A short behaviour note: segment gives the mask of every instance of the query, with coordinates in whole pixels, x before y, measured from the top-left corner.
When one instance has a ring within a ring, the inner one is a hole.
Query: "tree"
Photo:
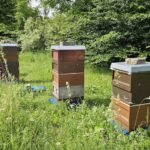
[[[15,9],[16,0],[1,0],[0,5],[0,32],[4,32],[8,30],[14,30],[16,21],[14,15],[15,17],[16,7]]]
[[[149,27],[150,19],[150,11],[149,13],[150,7],[149,0],[142,1],[140,0],[135,0],[131,1],[127,0],[111,0],[107,1],[97,0],[93,0],[93,10],[89,11],[83,15],[78,17],[79,19],[75,22],[74,27],[74,32],[73,34],[76,41],[81,42],[86,45],[92,54],[95,54],[91,57],[90,61],[97,64],[104,62],[109,62],[114,57],[126,58],[128,51],[140,52],[141,53],[145,51],[149,51],[150,49],[146,46],[150,45],[150,25]]]
[[[23,30],[24,26],[24,25],[26,21],[29,17],[36,18],[38,17],[39,13],[37,8],[34,8],[30,7],[29,2],[31,0],[16,0],[16,13],[15,17],[17,21],[17,26],[18,30]]]

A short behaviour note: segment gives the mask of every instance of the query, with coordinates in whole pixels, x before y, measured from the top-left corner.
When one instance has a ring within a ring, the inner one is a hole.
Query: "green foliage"
[[[24,34],[21,34],[20,37],[19,41],[20,39],[23,50],[29,50],[33,51],[44,50],[45,48],[45,35],[46,31],[45,27],[45,22],[41,22],[41,20],[40,19],[36,19],[36,20],[32,18],[30,18],[26,21],[24,29]]]
[[[7,31],[7,27],[4,23],[0,23],[0,32],[2,32]]]
[[[109,64],[113,60],[117,61],[126,58],[129,52],[137,52],[141,54],[150,51],[149,44],[150,46],[150,28],[149,24],[150,20],[150,5],[149,0],[142,1],[140,0],[135,0],[131,1],[127,0],[111,0],[107,1],[91,0],[78,0],[74,1],[70,0],[40,0],[40,4],[39,8],[43,8],[45,17],[39,17],[39,13],[37,9],[30,8],[28,4],[29,1],[23,0],[18,0],[14,1],[12,0],[9,2],[7,2],[8,6],[13,6],[11,11],[8,11],[8,15],[12,17],[14,21],[10,24],[11,30],[16,31],[13,28],[14,23],[19,31],[24,29],[19,38],[22,44],[23,50],[31,50],[33,51],[49,49],[49,46],[53,44],[59,44],[60,41],[72,41],[78,44],[86,45],[87,49],[86,53],[88,57],[88,61],[94,64],[103,64],[101,63]],[[1,15],[2,21],[4,21],[0,23],[0,31],[9,31],[8,26],[9,22],[5,24],[5,21],[3,15]],[[52,18],[48,18],[48,14],[51,8],[55,10],[54,16]],[[6,12],[2,11],[6,17]],[[3,0],[2,7],[5,4]],[[9,15],[12,12],[13,15]]]
[[[20,35],[20,39],[23,50],[39,51],[43,50],[50,49],[50,45],[57,44],[59,44],[61,40],[62,41],[71,41],[71,39],[69,37],[69,32],[71,32],[71,27],[69,23],[70,20],[71,22],[72,16],[69,17],[64,14],[57,14],[54,18],[50,19],[46,19],[37,18],[39,19],[30,18],[26,21],[24,29],[24,32]]]
[[[8,0],[10,1],[6,0],[1,0],[0,7],[0,23],[4,23],[6,25],[12,24],[11,25],[14,23],[15,23],[14,14],[15,16],[15,0]]]
[[[38,16],[38,12],[37,8],[31,8],[29,5],[29,0],[16,0],[16,12],[15,17],[17,21],[17,26],[19,30],[22,30],[24,27],[24,25],[26,21],[29,17],[37,18]]]
[[[78,43],[85,44],[88,50],[92,54],[92,58],[90,58],[90,61],[93,60],[93,63],[99,64],[103,62],[108,62],[113,58],[111,57],[116,57],[125,58],[127,53],[130,51],[138,52],[142,53],[150,50],[148,46],[150,41],[150,28],[149,24],[150,20],[150,13],[149,11],[150,5],[148,0],[144,1],[140,1],[134,0],[135,1],[113,0],[105,1],[93,0],[91,6],[93,8],[86,12],[82,12],[74,14],[73,27],[70,22],[70,24],[72,31],[68,33],[71,38]],[[67,15],[68,17],[73,12],[69,11]]]
[[[54,44],[57,44],[61,41],[73,41],[78,44],[82,44],[86,45],[87,49],[87,55],[91,55],[88,60],[95,64],[108,63],[116,57],[121,59],[126,57],[127,53],[130,51],[142,53],[149,50],[148,44],[149,46],[150,25],[149,27],[150,17],[149,12],[150,4],[146,1],[139,1],[135,0],[133,1],[115,0],[103,1],[93,0],[89,0],[75,1],[71,3],[70,1],[50,1],[41,1],[43,7],[47,8],[51,7],[54,8],[59,6],[59,13],[56,12],[53,18],[47,19],[49,18],[44,19],[46,24],[47,30],[45,33],[44,38],[46,42],[46,46]],[[70,5],[68,10],[63,9],[63,13],[61,13],[61,6],[66,5]],[[38,27],[35,26],[35,31]]]
[[[7,32],[13,30],[15,30],[15,25],[16,21],[14,17],[15,15],[16,10],[15,12],[15,7],[16,1],[14,0],[1,0],[0,3],[0,32],[2,32],[2,33],[6,31]]]
[[[19,34],[20,30],[23,30],[24,26],[25,21],[26,23],[27,18],[31,16],[31,17],[36,18],[38,15],[38,10],[36,9],[31,8],[29,5],[29,0],[1,0],[0,9],[0,33],[4,34],[8,34],[5,36],[0,37],[0,39],[5,40],[10,39],[8,40],[13,40],[17,41],[16,38]],[[13,35],[15,36],[10,36]]]
[[[77,13],[86,12],[90,10],[91,10],[91,9],[93,6],[92,0],[40,0],[41,5],[43,8],[47,8],[49,7],[54,9],[58,12],[62,13],[67,12],[71,10],[73,13]]]

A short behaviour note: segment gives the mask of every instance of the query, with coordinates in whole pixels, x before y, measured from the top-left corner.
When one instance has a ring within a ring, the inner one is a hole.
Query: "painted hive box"
[[[144,128],[149,126],[150,124],[150,103],[138,104],[133,105],[129,105],[117,99],[113,98],[112,99],[112,108],[113,116],[114,120],[118,123],[125,129],[129,131],[129,132],[134,130],[138,127],[140,127]]]
[[[124,63],[112,63],[111,68],[113,71],[112,79],[112,83],[113,97],[132,105],[133,104],[147,103],[147,102],[146,98],[150,96],[150,63],[146,62],[148,63],[143,64],[133,65],[128,65]]]
[[[0,76],[3,77],[1,76],[6,76],[6,77],[8,76],[8,72],[14,77],[18,80],[19,78],[19,68],[18,53],[18,48],[17,44],[8,44],[4,43],[6,44],[0,44],[0,50],[1,48],[0,57]]]
[[[77,46],[66,46],[63,45],[59,46],[53,46],[51,47],[52,51],[52,72],[53,92],[53,96],[59,100],[71,98],[72,99],[80,98],[83,99],[84,95],[84,59],[85,47],[76,45]]]

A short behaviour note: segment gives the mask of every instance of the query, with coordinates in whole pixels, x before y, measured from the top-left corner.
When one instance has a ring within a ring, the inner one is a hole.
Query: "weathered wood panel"
[[[119,123],[120,123],[121,126],[129,131],[135,130],[138,127],[148,127],[150,124],[150,103],[143,104],[139,104],[133,105],[131,106],[121,101],[114,98],[112,98],[112,106],[113,116],[115,120]]]
[[[132,75],[132,86],[131,84],[132,88],[132,91],[141,90],[145,90],[149,89],[150,85],[150,72],[145,72],[141,73],[137,73]]]
[[[117,71],[113,71],[113,77],[112,81],[113,89],[113,95],[115,98],[119,98],[117,97],[120,96],[121,100],[128,102],[133,102],[131,103],[139,104],[145,102],[144,99],[150,96],[150,89],[149,91],[150,83],[150,72],[135,73],[130,75]],[[129,96],[129,94],[130,92],[132,96]]]
[[[53,71],[53,73],[52,80],[57,84],[55,85],[62,86],[66,86],[67,81],[68,82],[70,86],[79,85],[84,85],[84,73],[83,72],[81,73],[75,73],[63,74],[59,74]]]
[[[14,46],[4,46],[3,48],[2,46],[4,54],[7,55],[16,55],[17,54],[18,56],[18,47]]]
[[[16,46],[3,46],[5,47],[0,46],[2,47],[2,51],[3,55],[0,54],[0,76],[3,77],[1,76],[6,76],[6,77],[8,76],[8,72],[6,70],[6,66],[10,74],[16,78],[18,81],[19,77],[19,65],[18,58],[19,60],[18,55],[18,47]],[[6,60],[6,64],[4,63],[4,59]],[[1,57],[5,56],[4,57],[4,58]]]
[[[130,92],[132,87],[131,86],[131,75],[125,74],[127,73],[117,71],[113,71],[112,84],[117,87],[125,90]]]
[[[1,55],[0,57],[0,61],[4,61],[4,59],[8,61],[6,62],[14,62],[18,61],[18,55],[5,55],[3,59]]]
[[[145,99],[150,96],[150,90],[148,89],[142,89],[131,92],[129,92],[123,89],[117,87],[113,85],[112,89],[113,93],[113,97],[114,97],[121,100],[122,101],[123,101],[129,104],[134,104],[147,103],[147,99],[146,101]]]
[[[129,104],[129,103],[133,103],[133,98],[132,93],[124,90],[114,86],[112,88],[113,93],[113,97],[125,102]]]
[[[53,53],[52,54],[53,60],[60,62],[67,61],[77,61],[84,60],[84,51],[82,50],[76,50],[78,51],[72,50],[66,50],[68,51],[63,50],[59,51],[55,50],[51,52]]]
[[[59,74],[66,73],[75,73],[84,72],[84,61],[70,61],[66,62],[68,61],[61,62],[57,63],[59,62],[53,61],[52,64],[52,69],[56,72],[61,73]]]
[[[128,89],[130,86],[131,91],[133,91],[140,88],[140,89],[144,89],[148,88],[149,85],[150,87],[150,72],[135,73],[131,75],[128,75],[128,74],[117,71],[113,71],[113,80],[115,84],[116,82],[116,86],[118,83],[118,87],[125,86],[127,86]]]
[[[127,84],[131,84],[131,75],[128,75],[127,73],[116,71],[114,71],[114,79],[118,80],[119,81]]]

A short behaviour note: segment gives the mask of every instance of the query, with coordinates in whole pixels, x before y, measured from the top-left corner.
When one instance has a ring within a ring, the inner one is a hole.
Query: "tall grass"
[[[111,94],[111,73],[108,69],[98,68],[94,68],[86,64],[85,71],[85,99],[82,105],[69,111],[65,103],[61,102],[57,106],[50,104],[48,100],[51,96],[52,91],[51,76],[51,61],[49,53],[40,53],[36,54],[28,53],[24,53],[20,55],[20,82],[18,83],[0,82],[0,149],[11,150],[21,150],[27,149],[32,150],[36,149],[42,150],[65,149],[63,150],[90,149],[119,149],[117,150],[126,149],[149,149],[150,143],[149,131],[140,129],[136,132],[132,132],[129,136],[125,136],[115,130],[116,127],[111,125],[110,121],[111,119],[111,111],[109,106]],[[31,92],[22,93],[22,88],[26,83],[30,83],[32,85],[43,85],[47,87],[47,91],[43,93],[39,93],[35,94]],[[87,104],[90,104],[89,108]]]

